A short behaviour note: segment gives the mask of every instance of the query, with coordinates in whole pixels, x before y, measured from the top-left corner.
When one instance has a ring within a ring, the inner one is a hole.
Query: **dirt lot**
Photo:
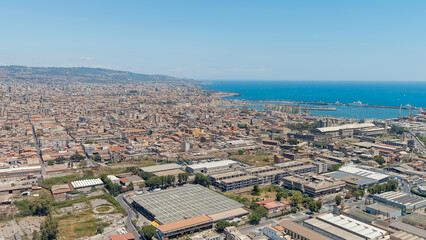
[[[0,224],[0,236],[4,237],[6,240],[10,239],[14,239],[14,234],[18,234],[22,236],[27,236],[28,240],[32,238],[32,234],[35,230],[39,230],[40,228],[41,223],[44,221],[45,217],[39,217],[29,216],[27,217],[19,218],[8,221],[2,222]]]

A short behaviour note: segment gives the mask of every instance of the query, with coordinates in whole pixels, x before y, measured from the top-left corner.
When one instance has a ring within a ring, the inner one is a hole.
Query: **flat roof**
[[[171,164],[166,164],[151,166],[139,168],[142,170],[140,171],[149,172],[155,172],[168,170],[175,169],[180,169],[181,167],[181,166],[175,163],[169,163]]]
[[[279,223],[277,223],[285,229],[287,229],[304,237],[310,240],[331,240],[331,238],[316,232],[302,225],[289,220],[284,220]]]
[[[362,123],[360,124],[347,124],[339,126],[327,127],[317,128],[318,131],[323,132],[331,132],[335,131],[351,129],[364,128],[370,127],[374,127],[376,126],[372,123]]]
[[[227,197],[199,185],[188,185],[186,186],[172,189],[159,192],[149,193],[132,197],[133,200],[152,214],[160,223],[165,224],[180,221],[185,219],[197,217],[203,215],[210,215],[243,207],[243,205]]]
[[[341,238],[341,239],[352,240],[365,240],[365,238],[361,237],[349,232],[339,228],[326,222],[320,220],[316,218],[310,218],[312,219],[305,220],[304,223],[305,224],[311,225],[324,231],[332,234]]]
[[[179,229],[197,225],[200,224],[210,222],[212,219],[209,217],[205,215],[202,215],[200,216],[187,219],[186,219],[179,221],[166,224],[157,226],[157,228],[163,232],[164,233],[171,231],[177,230]]]
[[[359,176],[365,177],[371,179],[376,180],[378,181],[389,177],[389,175],[375,172],[359,168],[352,164],[347,164],[349,165],[345,165],[339,168],[339,171],[353,174]]]
[[[228,183],[236,182],[250,179],[254,179],[258,177],[256,177],[251,175],[243,175],[245,176],[241,176],[229,178],[220,180],[221,182]]]
[[[400,204],[407,206],[412,206],[412,207],[416,206],[421,207],[426,206],[426,201],[423,197],[407,194],[402,192],[398,192],[390,191],[391,192],[386,192],[379,194],[378,194],[373,197],[382,198],[390,202],[392,202]]]
[[[236,171],[227,172],[223,173],[211,174],[208,175],[212,178],[222,178],[226,177],[225,178],[234,176],[239,175],[247,175],[248,173],[238,170]]]
[[[158,171],[153,174],[156,176],[163,176],[174,175],[178,175],[180,173],[184,173],[184,171],[180,169],[170,169],[172,170]]]
[[[236,161],[232,160],[220,160],[222,161],[217,161],[201,163],[190,165],[187,166],[187,168],[194,169],[201,169],[208,168],[221,167],[226,166],[237,163]]]
[[[331,213],[323,215],[316,217],[319,219],[325,222],[329,223],[350,232],[365,237],[365,239],[374,239],[383,236],[387,234],[387,233],[388,232],[373,226],[351,218],[343,215],[335,215]]]
[[[103,183],[101,179],[97,178],[95,179],[90,179],[75,181],[71,182],[72,187],[75,188],[81,188],[93,186],[102,185]]]
[[[389,213],[400,212],[401,210],[388,206],[381,204],[376,203],[371,205],[367,205],[364,207],[374,209],[379,211]]]

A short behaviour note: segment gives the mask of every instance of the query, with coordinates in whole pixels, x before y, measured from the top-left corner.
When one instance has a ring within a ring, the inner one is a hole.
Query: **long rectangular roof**
[[[154,172],[170,170],[175,169],[180,169],[181,167],[181,166],[175,163],[169,163],[171,164],[166,164],[151,166],[139,168],[143,171],[146,172]]]
[[[373,226],[351,218],[343,215],[334,215],[331,213],[323,215],[316,217],[323,221],[328,223],[355,234],[365,237],[365,239],[380,239],[380,237],[384,236],[388,233],[383,230]]]
[[[345,165],[339,168],[339,172],[340,171],[367,178],[379,181],[380,180],[385,179],[389,177],[389,175],[375,172],[359,168],[352,164],[347,164],[349,165]]]
[[[220,160],[222,161],[217,161],[202,163],[195,164],[187,166],[188,168],[195,169],[201,169],[208,168],[221,167],[231,165],[236,163],[236,161],[232,160]]]
[[[101,179],[97,178],[98,179],[90,179],[82,180],[71,182],[72,187],[76,189],[79,188],[81,188],[93,186],[102,185],[103,183]]]
[[[385,192],[374,196],[377,197],[382,198],[387,200],[387,201],[413,207],[415,206],[422,207],[426,205],[426,199],[422,197],[408,194],[401,192],[397,192],[392,191],[388,192]]]
[[[227,197],[199,185],[190,185],[186,186],[163,191],[134,196],[132,199],[147,211],[153,215],[156,220],[163,224],[166,224],[200,216],[203,215],[210,215],[234,209],[241,208],[243,205]]]
[[[351,129],[366,128],[370,127],[374,127],[376,126],[372,123],[362,123],[360,124],[347,124],[339,126],[327,127],[317,128],[318,131],[323,132],[331,132],[335,131]]]
[[[300,235],[301,236],[310,240],[330,240],[332,239],[328,237],[314,231],[308,228],[289,220],[283,220],[278,224],[284,228],[289,230]]]

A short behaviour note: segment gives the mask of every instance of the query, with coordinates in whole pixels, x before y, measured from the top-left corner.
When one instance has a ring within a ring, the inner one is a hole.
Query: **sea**
[[[417,114],[420,107],[426,110],[426,82],[413,82],[355,81],[260,81],[210,80],[205,82],[204,88],[206,89],[227,92],[238,93],[242,96],[228,97],[232,99],[261,100],[267,100],[274,101],[278,100],[299,101],[309,101],[335,103],[358,103],[349,106],[345,106],[338,104],[326,106],[336,108],[336,111],[310,110],[308,112],[316,115],[342,117],[356,119],[387,119],[396,118],[399,116],[407,116],[411,113],[409,109],[389,108],[381,108],[360,106],[359,103],[372,105],[395,106],[399,107],[408,105],[412,105],[412,114]],[[260,108],[257,106],[251,106],[254,108]],[[276,104],[284,104],[282,103],[273,103]]]

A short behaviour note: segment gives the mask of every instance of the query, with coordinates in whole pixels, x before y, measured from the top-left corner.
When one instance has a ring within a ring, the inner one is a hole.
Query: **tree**
[[[380,164],[381,165],[382,165],[386,162],[384,158],[382,156],[378,155],[374,157],[373,160]]]
[[[161,186],[162,184],[161,179],[158,177],[153,177],[149,179],[145,182],[146,187],[151,188],[157,188]]]
[[[338,171],[339,169],[343,164],[333,164],[332,166],[331,164],[330,170],[333,171]]]
[[[238,155],[243,155],[244,154],[244,150],[240,150],[242,149],[238,150]]]
[[[147,180],[153,176],[154,175],[150,172],[141,172],[140,176],[145,180]]]
[[[224,232],[223,231],[226,227],[233,226],[237,227],[238,225],[238,223],[236,222],[231,222],[231,223],[227,221],[223,220],[222,220],[217,223],[215,229],[216,227],[216,231],[220,232]]]
[[[66,160],[66,158],[62,156],[60,156],[56,158],[55,161],[57,164],[61,164],[65,162]]]
[[[321,200],[318,200],[316,203],[317,207],[317,211],[321,210],[323,204]]]
[[[211,180],[206,176],[200,173],[197,173],[194,180],[194,184],[198,184],[203,186],[206,187],[210,186],[211,184]]]
[[[55,163],[55,161],[53,160],[48,160],[48,165],[54,165]]]
[[[97,154],[96,156],[95,154],[94,161],[99,162],[103,161],[102,160],[101,156]]]
[[[303,197],[300,193],[299,191],[299,194],[294,194],[291,198],[293,205],[293,206],[297,206],[303,202]]]
[[[299,141],[296,139],[289,139],[288,142],[290,145],[295,145],[299,144]]]
[[[253,186],[252,195],[255,196],[259,196],[260,195],[260,191],[261,191],[259,186],[260,185],[256,184]]]
[[[339,195],[338,194],[335,198],[335,201],[337,205],[340,205],[342,202],[343,198]]]
[[[311,212],[313,212],[317,211],[317,205],[314,201],[310,201],[312,202],[309,202],[308,207]]]
[[[256,206],[255,213],[258,213],[261,217],[265,217],[267,216],[269,212],[268,211],[265,207],[261,206],[258,206],[257,208]]]
[[[253,213],[249,215],[249,220],[251,224],[257,224],[259,223],[261,219],[261,215],[257,213]]]
[[[187,183],[189,176],[189,174],[187,173],[179,173],[178,176],[178,180],[179,184]]]
[[[57,239],[59,231],[58,230],[58,223],[55,221],[51,220],[50,216],[49,218],[48,216],[45,221],[41,224],[40,228],[40,232],[35,232],[33,235],[33,240],[53,240]]]
[[[176,178],[174,175],[168,175],[166,178],[167,185],[170,186],[170,185],[174,185]]]
[[[147,226],[143,226],[142,225],[141,230],[146,239],[150,240],[151,239],[155,236],[156,232],[154,227],[151,225],[145,225]]]
[[[79,162],[85,159],[86,158],[82,155],[78,154],[75,154],[71,156],[71,160],[77,162]]]
[[[296,213],[298,210],[298,208],[296,207],[292,207],[291,209],[291,213]]]

